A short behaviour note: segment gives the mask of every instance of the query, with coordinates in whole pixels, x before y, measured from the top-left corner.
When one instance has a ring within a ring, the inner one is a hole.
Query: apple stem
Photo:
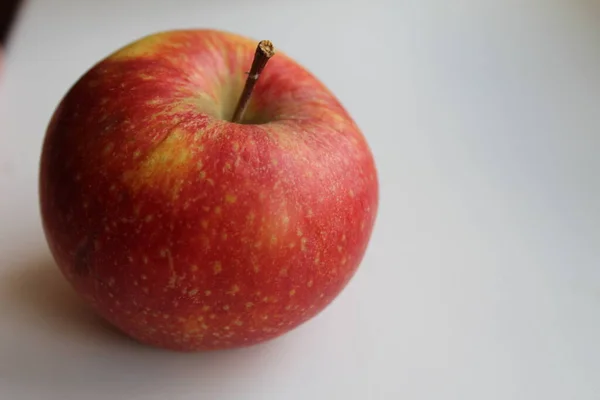
[[[269,40],[263,40],[259,42],[255,52],[254,58],[243,90],[238,102],[231,121],[235,123],[240,123],[242,120],[252,94],[253,90],[260,75],[270,58],[276,53],[273,44]]]

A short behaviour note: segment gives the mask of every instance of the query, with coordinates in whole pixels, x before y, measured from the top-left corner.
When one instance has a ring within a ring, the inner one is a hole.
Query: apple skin
[[[373,156],[359,128],[330,91],[304,68],[278,50],[259,79],[243,123],[229,123],[251,63],[257,42],[234,34],[215,30],[179,30],[152,34],[121,48],[92,67],[72,87],[59,104],[49,124],[42,149],[39,183],[42,223],[49,247],[62,273],[78,293],[106,320],[137,341],[153,346],[182,351],[221,349],[252,345],[280,336],[315,316],[337,297],[357,270],[369,242],[378,208],[378,180]]]

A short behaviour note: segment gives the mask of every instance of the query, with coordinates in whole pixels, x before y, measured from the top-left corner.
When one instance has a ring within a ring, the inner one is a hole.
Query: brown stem
[[[260,75],[270,58],[276,53],[273,44],[268,40],[263,40],[258,43],[255,53],[254,59],[250,70],[242,93],[239,99],[234,113],[232,118],[232,122],[237,123],[241,122],[249,102],[254,87]]]

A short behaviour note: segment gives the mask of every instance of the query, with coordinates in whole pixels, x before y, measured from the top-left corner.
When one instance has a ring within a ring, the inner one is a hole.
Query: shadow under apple
[[[281,345],[287,341],[280,339],[257,346],[241,349],[200,353],[179,353],[144,346],[127,337],[95,314],[74,291],[61,274],[48,254],[18,266],[11,266],[9,272],[2,274],[0,281],[0,314],[4,318],[0,330],[0,386],[10,388],[9,393],[15,393],[14,398],[69,398],[104,399],[108,397],[128,398],[135,394],[147,399],[160,393],[164,386],[180,386],[194,388],[196,394],[226,392],[231,393],[233,383],[240,380],[249,384],[265,381],[263,367],[278,360],[272,353],[282,353]],[[200,393],[198,387],[205,388]],[[246,386],[240,385],[240,391]]]
[[[63,340],[92,340],[97,343],[124,341],[129,339],[94,313],[75,292],[68,284],[51,258],[49,256],[14,269],[13,273],[3,277],[2,282],[2,293],[0,309],[6,309],[23,323],[43,330],[45,335],[52,337],[59,337]]]

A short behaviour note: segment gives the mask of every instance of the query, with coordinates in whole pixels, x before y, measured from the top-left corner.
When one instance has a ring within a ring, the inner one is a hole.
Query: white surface
[[[447,399],[468,400],[545,399],[597,399],[600,392],[600,124],[600,4],[591,0],[537,1],[447,0],[291,1],[194,0],[173,2],[140,0],[28,0],[13,34],[0,89],[0,398],[8,400],[57,399]],[[151,31],[194,26],[224,28],[262,39],[267,37],[318,75],[341,99],[366,134],[377,160],[381,186],[380,214],[369,250],[359,273],[338,300],[317,318],[288,335],[266,345],[238,351],[182,355],[137,346],[101,326],[77,300],[55,270],[42,235],[37,204],[37,165],[42,137],[50,115],[63,93],[90,65],[114,49]]]

